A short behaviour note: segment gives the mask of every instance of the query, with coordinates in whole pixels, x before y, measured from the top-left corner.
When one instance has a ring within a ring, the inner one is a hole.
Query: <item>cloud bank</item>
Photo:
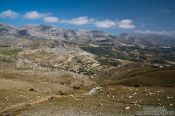
[[[135,30],[136,33],[147,34],[152,34],[165,35],[171,35],[175,36],[175,31],[161,31],[147,30]]]

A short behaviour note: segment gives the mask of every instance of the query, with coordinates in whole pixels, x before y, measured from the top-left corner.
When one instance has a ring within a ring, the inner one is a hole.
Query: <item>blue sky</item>
[[[0,23],[7,23],[19,26],[27,24],[44,24],[55,25],[62,28],[71,29],[99,30],[105,31],[110,33],[117,34],[123,32],[134,32],[132,31],[146,32],[169,33],[173,33],[175,29],[175,0],[0,0],[1,4],[0,5]]]

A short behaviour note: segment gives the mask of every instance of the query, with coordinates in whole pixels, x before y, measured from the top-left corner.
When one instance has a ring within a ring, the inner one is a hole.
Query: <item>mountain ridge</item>
[[[48,39],[61,40],[75,41],[73,40],[82,41],[95,41],[108,40],[117,41],[118,44],[129,44],[143,46],[151,47],[154,46],[154,47],[161,46],[165,46],[170,47],[175,46],[175,38],[174,36],[155,34],[151,34],[145,33],[147,34],[139,33],[122,33],[118,36],[116,36],[106,33],[102,31],[92,30],[94,31],[78,30],[71,30],[67,29],[59,28],[55,26],[45,25],[42,24],[38,25],[26,25],[19,27],[12,26],[8,24],[2,24],[1,22],[0,27],[0,34],[1,38],[23,38],[42,39]]]

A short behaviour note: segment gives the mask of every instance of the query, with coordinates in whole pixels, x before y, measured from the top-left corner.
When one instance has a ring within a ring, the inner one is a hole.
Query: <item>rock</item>
[[[85,94],[88,95],[89,95],[89,96],[97,93],[97,91],[102,90],[102,87],[98,87],[100,86],[93,88],[87,93]]]
[[[133,97],[134,96],[130,96],[128,97],[129,99]]]
[[[129,110],[130,108],[131,107],[126,107],[125,110]]]

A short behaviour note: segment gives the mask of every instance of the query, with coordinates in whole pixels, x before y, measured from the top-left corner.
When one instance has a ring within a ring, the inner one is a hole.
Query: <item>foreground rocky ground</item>
[[[160,69],[148,67],[126,67],[112,68],[107,71],[98,74],[92,78],[90,78],[87,76],[78,74],[68,71],[43,71],[18,69],[12,64],[8,62],[1,61],[0,84],[0,111],[1,115],[5,115],[34,116],[72,116],[92,116],[96,115],[105,116],[134,115],[140,111],[143,111],[150,108],[155,109],[161,113],[162,110],[169,111],[175,111],[175,105],[174,76],[174,67],[164,68],[166,69]]]

